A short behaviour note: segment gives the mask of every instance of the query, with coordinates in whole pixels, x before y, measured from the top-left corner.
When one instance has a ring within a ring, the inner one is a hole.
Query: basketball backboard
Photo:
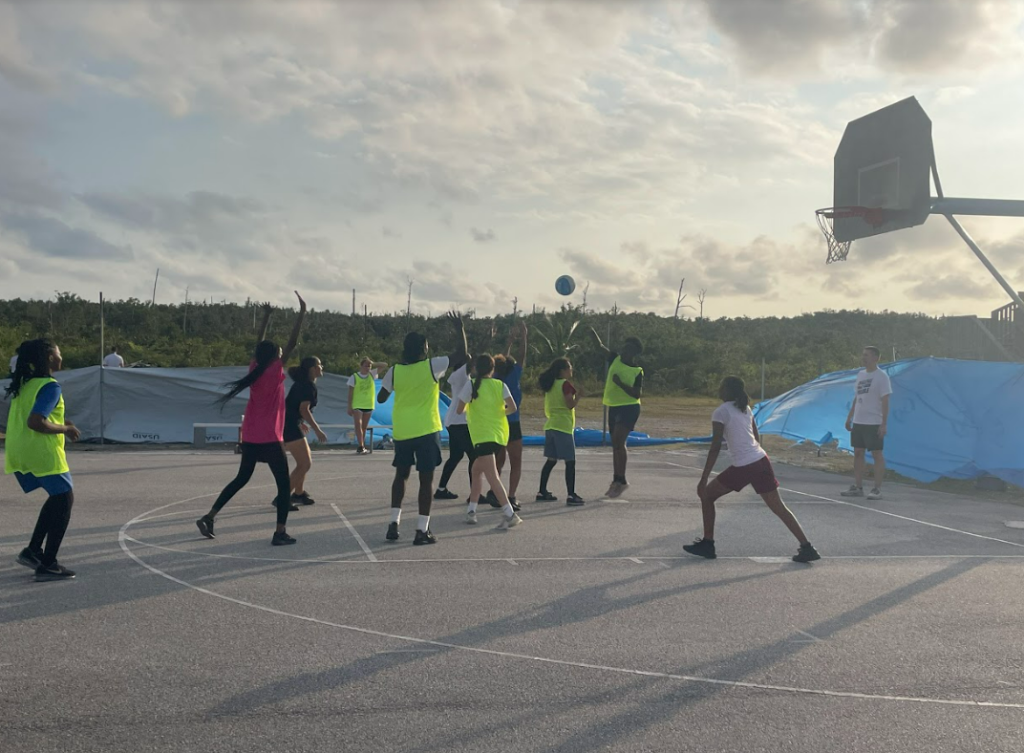
[[[863,207],[884,212],[866,217],[836,215],[833,230],[836,241],[851,241],[922,224],[927,219],[931,205],[930,186],[931,169],[934,161],[931,122],[916,98],[910,97],[848,123],[834,159],[834,207]]]

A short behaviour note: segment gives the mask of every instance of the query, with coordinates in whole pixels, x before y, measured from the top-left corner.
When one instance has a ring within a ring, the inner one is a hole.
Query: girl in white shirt
[[[760,495],[771,511],[779,517],[800,543],[798,553],[791,558],[797,562],[809,562],[820,559],[820,555],[808,540],[794,515],[783,502],[778,491],[778,483],[769,457],[759,443],[759,434],[749,406],[749,400],[743,380],[735,376],[728,376],[720,382],[719,397],[723,402],[712,414],[713,437],[704,469],[697,489],[702,505],[704,535],[692,544],[682,547],[689,553],[711,559],[716,558],[714,534],[716,500],[730,492],[737,492],[749,485]],[[709,483],[709,478],[722,448],[723,438],[727,445],[732,464]]]

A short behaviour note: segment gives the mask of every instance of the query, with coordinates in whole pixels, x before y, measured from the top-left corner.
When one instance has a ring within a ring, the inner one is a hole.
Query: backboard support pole
[[[963,228],[954,215],[945,213],[946,218],[956,231],[987,269],[1022,312],[1024,312],[1024,303],[1018,293],[1006,280],[984,254],[967,231]]]

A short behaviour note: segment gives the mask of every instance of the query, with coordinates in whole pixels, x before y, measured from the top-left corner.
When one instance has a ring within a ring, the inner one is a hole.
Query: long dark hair
[[[22,342],[17,351],[17,360],[15,369],[12,373],[10,385],[5,389],[5,397],[17,397],[22,386],[32,378],[45,377],[50,375],[49,357],[53,353],[55,346],[46,339],[36,339]]]
[[[233,398],[256,382],[266,370],[269,365],[279,357],[279,348],[273,341],[265,340],[257,344],[254,352],[255,368],[246,375],[239,379],[225,384],[229,391],[215,401],[223,408]]]
[[[320,359],[314,356],[307,356],[301,360],[298,366],[289,367],[288,374],[295,383],[312,381],[309,375],[309,371],[319,363]]]
[[[571,365],[568,359],[564,358],[555,358],[550,365],[540,376],[538,380],[539,386],[545,394],[552,389],[560,373]]]
[[[475,371],[475,376],[473,380],[472,399],[476,399],[479,395],[479,387],[482,379],[487,377],[494,373],[495,361],[491,354],[485,354],[478,355],[474,363]]]
[[[726,376],[721,383],[721,389],[725,396],[724,400],[733,402],[737,409],[744,413],[748,410],[750,403],[750,399],[745,389],[745,382],[740,378],[736,376]]]

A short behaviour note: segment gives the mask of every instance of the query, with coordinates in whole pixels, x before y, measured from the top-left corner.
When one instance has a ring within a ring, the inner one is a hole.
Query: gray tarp
[[[194,423],[239,423],[246,404],[248,390],[237,396],[221,411],[215,400],[225,392],[223,385],[244,375],[247,367],[221,367],[217,368],[102,368],[103,389],[104,439],[128,443],[192,443]],[[56,373],[65,398],[67,416],[82,432],[83,439],[98,439],[100,435],[100,389],[101,367],[95,366]],[[318,381],[319,395],[316,416],[318,423],[352,425],[352,419],[347,414],[347,376],[324,374]],[[209,429],[208,441],[236,441],[238,432],[230,429]],[[328,429],[327,434],[331,442],[347,441],[352,429]],[[8,406],[5,400],[0,408],[0,424],[5,426]],[[5,379],[0,386],[9,384]]]

